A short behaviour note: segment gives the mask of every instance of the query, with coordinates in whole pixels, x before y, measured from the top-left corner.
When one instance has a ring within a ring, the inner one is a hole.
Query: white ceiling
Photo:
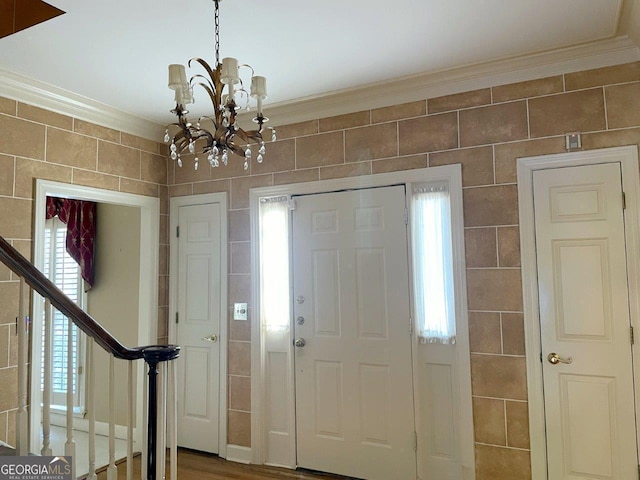
[[[433,72],[613,38],[627,32],[632,0],[399,0],[385,2],[378,0],[327,0],[312,2],[296,0],[224,0],[221,4],[221,57],[232,56],[252,65],[257,73],[267,77],[269,96],[264,105],[268,115],[268,105],[281,105],[307,98],[316,98],[360,86],[428,72]],[[191,57],[200,56],[213,64],[213,0],[172,1],[166,0],[49,0],[51,4],[68,13],[0,40],[0,68],[64,89],[161,124],[171,121],[174,93],[167,88],[167,64],[184,63]],[[205,112],[207,98],[197,91],[195,112]]]

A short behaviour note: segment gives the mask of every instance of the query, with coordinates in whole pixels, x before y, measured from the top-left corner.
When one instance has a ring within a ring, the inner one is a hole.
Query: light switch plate
[[[234,306],[234,320],[238,320],[245,321],[247,320],[247,303],[235,303]]]

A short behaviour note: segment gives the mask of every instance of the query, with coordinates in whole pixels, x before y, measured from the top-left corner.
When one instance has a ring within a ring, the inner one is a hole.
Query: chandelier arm
[[[234,143],[233,140],[229,140],[227,144],[228,149],[230,150],[235,154],[241,157],[245,157],[245,149],[242,147]]]
[[[222,65],[218,64],[217,68],[212,72],[211,78],[213,85],[215,94],[214,109],[215,117],[217,122],[221,122],[222,118],[222,93],[224,86],[221,80],[221,73]]]
[[[190,80],[190,84],[193,84],[195,81],[195,79],[202,79],[202,81],[206,82],[206,85],[212,90],[214,89],[213,85],[210,79],[205,76],[201,74],[197,74],[193,76],[192,76]],[[196,83],[200,85],[203,83],[201,82]]]
[[[251,131],[246,131],[245,133],[248,138],[260,141],[262,140],[262,135],[260,130],[249,130]]]
[[[240,64],[238,67],[240,68],[245,67],[249,68],[251,71],[251,77],[255,76],[255,72],[252,66],[248,64]]]
[[[214,75],[214,69],[212,69],[208,63],[203,59],[199,57],[192,57],[188,62],[188,68],[192,68],[191,64],[192,62],[196,62],[200,64],[205,70],[209,75],[212,79]]]
[[[215,92],[210,85],[202,82],[198,82],[194,85],[198,85],[202,87],[208,94],[210,98],[213,105],[215,106],[216,102],[216,97]],[[206,77],[201,77],[205,78],[206,81]]]
[[[259,131],[255,130],[249,131],[245,131],[241,129],[235,132],[235,136],[239,137],[242,140],[247,144],[254,143],[259,143],[262,141],[262,137]]]

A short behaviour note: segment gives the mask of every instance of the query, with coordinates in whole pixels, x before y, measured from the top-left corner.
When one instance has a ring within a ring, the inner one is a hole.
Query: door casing
[[[533,171],[536,170],[617,162],[621,164],[623,188],[626,204],[624,216],[629,290],[629,305],[631,324],[637,332],[640,327],[640,221],[639,215],[640,183],[637,146],[619,147],[522,158],[518,159],[517,166],[523,296],[523,308],[525,323],[525,336],[532,478],[541,479],[547,478],[547,465],[542,365],[540,361],[541,349],[540,322],[535,245],[535,231],[533,201]],[[640,359],[635,354],[633,358],[634,368],[635,398],[636,413],[640,411],[639,395],[640,389]]]
[[[259,251],[258,205],[260,197],[272,196],[313,194],[352,189],[429,182],[448,181],[451,189],[452,229],[454,260],[454,281],[457,294],[455,299],[458,337],[457,362],[465,371],[459,377],[458,389],[461,401],[459,431],[459,446],[464,480],[475,478],[473,423],[471,403],[470,360],[468,337],[466,284],[466,274],[464,262],[464,233],[462,205],[461,164],[450,165],[365,176],[250,189],[252,257],[252,297],[253,301],[252,330],[252,413],[251,418],[252,446],[247,461],[256,464],[268,464],[295,468],[295,452],[290,452],[292,442],[277,451],[279,460],[269,459],[267,440],[266,421],[268,414],[263,405],[266,392],[266,382],[264,364],[264,340],[260,323]],[[416,349],[413,348],[414,385],[418,385]],[[419,411],[415,412],[417,435],[421,436]],[[295,408],[291,404],[289,421],[295,425]],[[418,447],[418,478],[422,478],[420,451]],[[414,405],[419,407],[420,401],[416,387]],[[292,345],[292,338],[283,338],[283,344]],[[289,355],[289,369],[292,373],[293,356]],[[292,403],[294,396],[292,391],[288,397]],[[412,342],[418,342],[415,334]],[[283,335],[289,337],[292,331]],[[411,239],[408,245],[411,251]]]
[[[178,243],[176,235],[179,208],[183,206],[198,205],[213,203],[219,203],[221,207],[221,230],[220,263],[221,277],[220,281],[221,291],[221,305],[219,335],[219,390],[218,455],[223,458],[227,458],[227,374],[228,310],[227,306],[228,262],[227,221],[228,212],[227,201],[227,193],[217,193],[170,198],[170,274],[169,297],[169,323],[168,327],[169,343],[175,343],[177,338],[177,330],[175,322],[175,317],[178,306],[178,287],[177,283],[178,253]]]
[[[46,180],[37,179],[35,188],[34,227],[34,264],[42,270],[44,259],[44,246],[40,239],[44,239],[46,196],[82,199],[99,202],[140,208],[140,244],[148,246],[140,251],[140,268],[138,321],[138,338],[141,344],[157,344],[158,290],[159,220],[160,203],[158,198],[101,189]],[[146,409],[143,388],[145,376],[144,369],[139,364],[136,368],[137,385],[139,389],[136,396],[136,415],[134,437],[136,444],[142,446],[146,440],[143,413]],[[41,417],[41,409],[30,409],[30,445],[39,445],[42,440],[40,431]],[[31,375],[30,392],[32,404],[41,404],[40,380],[38,375]],[[42,341],[42,327],[40,322],[33,322],[31,345],[40,345]],[[34,318],[42,318],[44,310],[44,303],[36,299],[41,298],[34,291],[33,312]],[[88,420],[75,418],[75,429],[88,431]],[[40,371],[42,359],[39,354],[32,358],[32,371],[36,372]],[[108,435],[108,427],[106,423],[98,422],[95,427],[98,434]],[[116,438],[126,438],[126,426],[116,425]]]

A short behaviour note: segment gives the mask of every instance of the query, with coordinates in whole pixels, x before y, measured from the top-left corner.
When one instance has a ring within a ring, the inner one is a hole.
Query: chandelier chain
[[[219,51],[219,0],[214,0],[215,4],[214,22],[215,26],[215,50],[216,68],[220,64]]]

